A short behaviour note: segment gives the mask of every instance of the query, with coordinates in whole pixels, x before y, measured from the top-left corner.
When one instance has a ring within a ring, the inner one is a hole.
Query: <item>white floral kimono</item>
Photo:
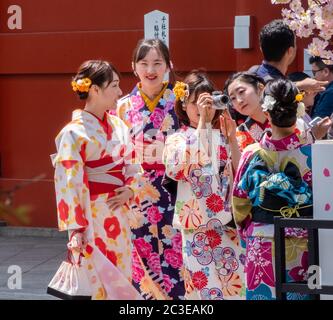
[[[136,193],[141,171],[140,165],[135,164],[135,155],[129,136],[127,127],[119,118],[105,113],[103,121],[87,111],[77,109],[73,114],[72,121],[63,128],[56,138],[57,154],[51,156],[55,167],[55,184],[59,231],[67,230],[71,231],[79,229],[84,230],[84,237],[88,241],[83,253],[82,263],[88,275],[92,290],[92,299],[139,299],[142,298],[132,285],[131,264],[131,246],[130,217],[136,218],[127,205],[110,212],[107,202],[115,193],[113,189],[127,185]]]
[[[186,270],[185,280],[186,292],[186,299],[200,299],[204,300],[223,299],[245,299],[243,257],[230,209],[229,200],[230,190],[228,169],[230,164],[224,139],[218,130],[213,130],[211,137],[211,158],[201,144],[198,131],[190,127],[183,127],[167,139],[163,157],[167,175],[178,182],[177,197],[173,226],[180,229],[182,234],[182,247],[183,259]]]

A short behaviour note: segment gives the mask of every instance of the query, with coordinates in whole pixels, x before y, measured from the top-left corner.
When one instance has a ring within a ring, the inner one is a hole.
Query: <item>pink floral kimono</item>
[[[174,110],[175,98],[171,84],[165,83],[160,95],[152,106],[145,102],[145,97],[138,84],[131,93],[120,100],[117,112],[118,116],[128,125],[139,158],[143,168],[145,181],[140,188],[138,205],[135,209],[141,212],[141,219],[137,225],[132,227],[134,247],[138,250],[134,251],[133,280],[134,284],[146,299],[183,299],[185,291],[183,277],[183,265],[181,249],[181,234],[171,226],[174,212],[175,192],[169,192],[163,185],[165,169],[162,159],[165,137],[169,134],[174,132],[178,127],[178,121]],[[154,286],[148,284],[150,280],[154,281]],[[144,265],[143,269],[140,260]]]
[[[243,152],[235,179],[232,204],[236,223],[243,245],[246,250],[246,300],[271,300],[276,298],[275,285],[274,232],[273,216],[281,216],[287,214],[292,217],[312,215],[311,164],[311,148],[300,135],[297,129],[295,133],[280,140],[272,140],[269,134],[265,134],[261,142],[248,146]],[[308,263],[307,234],[306,230],[293,228],[286,228],[286,263],[287,273],[286,277],[288,282],[306,281]],[[301,300],[308,297],[297,293],[288,293],[287,298],[291,300]]]

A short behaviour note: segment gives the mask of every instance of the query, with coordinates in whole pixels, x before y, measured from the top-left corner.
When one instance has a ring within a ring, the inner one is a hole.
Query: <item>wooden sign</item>
[[[144,25],[145,39],[157,38],[161,39],[169,48],[169,14],[162,12],[158,10],[154,10],[154,11],[147,13],[144,17]]]

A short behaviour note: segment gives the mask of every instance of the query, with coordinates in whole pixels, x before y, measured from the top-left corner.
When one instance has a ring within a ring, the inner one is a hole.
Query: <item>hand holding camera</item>
[[[204,123],[210,123],[212,119],[214,116],[214,111],[212,107],[213,105],[213,100],[212,96],[208,93],[204,92],[206,93],[201,93],[198,98],[197,103],[198,111],[200,115],[200,120]]]
[[[316,139],[318,139],[319,140],[324,138],[327,134],[329,130],[332,126],[332,120],[328,117],[323,118],[319,117],[314,118],[309,124],[311,128],[311,130]]]

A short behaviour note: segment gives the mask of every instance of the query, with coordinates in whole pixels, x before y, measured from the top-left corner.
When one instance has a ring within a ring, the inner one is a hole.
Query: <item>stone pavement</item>
[[[59,266],[66,256],[66,233],[59,233],[56,229],[0,227],[0,299],[21,300],[50,300],[57,299],[45,293],[46,288]],[[22,289],[16,289],[12,290],[8,288],[8,280],[14,274],[8,272],[8,268],[14,265],[19,266],[22,271]]]

